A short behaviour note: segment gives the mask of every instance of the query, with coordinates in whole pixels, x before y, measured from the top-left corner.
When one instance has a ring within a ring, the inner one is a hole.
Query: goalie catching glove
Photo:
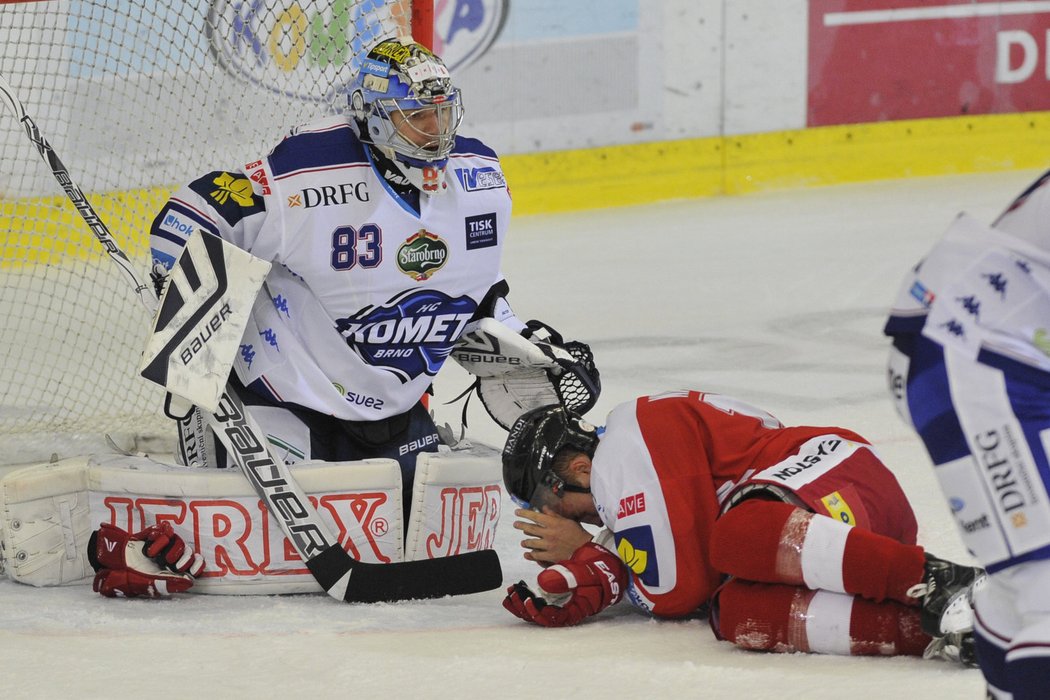
[[[189,589],[204,567],[203,558],[187,546],[181,537],[174,532],[170,522],[164,521],[132,535],[110,524],[104,524],[92,534],[88,544],[88,559],[96,573],[93,583],[93,590],[107,597],[140,597],[161,598]]]
[[[559,627],[575,625],[621,600],[628,582],[626,566],[614,553],[592,541],[577,549],[569,560],[550,566],[538,575],[537,582],[545,597],[536,594],[522,580],[510,587],[502,605],[510,612],[521,619],[546,627]],[[557,603],[549,602],[547,598],[564,600]]]
[[[478,378],[474,385],[489,415],[504,429],[509,430],[519,416],[532,409],[547,405],[560,404],[582,415],[595,405],[601,390],[600,377],[588,344],[576,341],[565,341],[559,333],[542,322],[531,320],[520,335],[494,318],[482,318],[472,331],[463,336],[452,352],[453,358],[469,372]]]

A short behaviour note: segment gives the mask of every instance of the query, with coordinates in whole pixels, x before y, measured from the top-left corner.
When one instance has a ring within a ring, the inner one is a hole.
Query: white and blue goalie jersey
[[[503,282],[500,261],[512,203],[496,153],[477,140],[458,137],[448,163],[447,189],[438,195],[420,197],[419,213],[392,190],[373,165],[370,154],[342,116],[311,123],[286,138],[267,156],[237,171],[209,173],[177,191],[158,214],[150,231],[153,262],[170,269],[190,236],[198,227],[274,264],[254,307],[233,369],[243,384],[274,401],[298,404],[341,419],[373,421],[405,412],[418,402],[490,290]]]

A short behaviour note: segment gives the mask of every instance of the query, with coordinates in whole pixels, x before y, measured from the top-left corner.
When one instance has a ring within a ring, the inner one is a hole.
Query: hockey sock
[[[905,594],[908,588],[921,581],[924,574],[924,556],[922,547],[910,545],[777,501],[753,500],[738,505],[719,518],[712,532],[710,561],[717,570],[752,581],[805,585],[810,588],[854,594],[876,601],[888,598],[911,605],[916,602]]]
[[[874,601],[889,599],[912,606],[918,605],[918,600],[907,595],[907,589],[922,581],[925,574],[925,562],[924,549],[916,545],[907,545],[882,535],[858,528],[851,528],[843,555],[842,563],[843,581],[846,591],[857,594]]]
[[[876,603],[849,595],[809,589],[799,586],[761,583],[732,579],[720,589],[717,599],[717,636],[745,649],[778,652],[806,652],[847,655],[921,655],[931,639],[921,631],[918,610],[892,601]]]

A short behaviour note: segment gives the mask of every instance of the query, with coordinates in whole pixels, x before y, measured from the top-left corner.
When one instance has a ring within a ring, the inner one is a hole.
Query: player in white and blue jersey
[[[417,453],[437,450],[439,436],[422,397],[459,340],[484,318],[495,318],[514,334],[534,335],[505,301],[509,288],[501,271],[501,256],[510,222],[511,199],[497,155],[484,143],[457,134],[463,113],[461,96],[441,59],[411,40],[383,40],[369,51],[349,91],[349,115],[329,117],[295,129],[268,154],[235,170],[210,172],[177,191],[159,212],[150,231],[154,269],[159,280],[174,265],[190,235],[201,228],[273,264],[243,336],[231,380],[276,449],[287,461],[392,458],[401,462],[406,505],[410,497]],[[225,456],[196,412],[180,422],[180,461],[199,466],[226,466]]]
[[[962,213],[934,247],[905,280],[884,331],[893,339],[888,378],[897,409],[923,440],[966,546],[989,572],[987,585],[975,593],[977,656],[991,695],[998,698],[1042,698],[1050,682],[1050,355],[1050,171],[1023,192],[990,228]]]

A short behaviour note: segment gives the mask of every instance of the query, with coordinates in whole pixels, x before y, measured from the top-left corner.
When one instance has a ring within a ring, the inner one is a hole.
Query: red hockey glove
[[[160,598],[189,589],[204,567],[203,558],[191,550],[173,530],[169,522],[165,521],[134,534],[130,534],[112,525],[104,524],[92,534],[88,547],[88,558],[96,573],[92,589],[106,597],[144,597]]]
[[[503,605],[509,612],[524,620],[548,627],[559,627],[575,625],[622,599],[627,583],[627,568],[615,554],[595,543],[591,542],[577,549],[572,558],[549,567],[539,574],[537,581],[542,591],[551,596],[569,597],[564,602],[553,604],[536,594],[522,581],[510,587]]]

